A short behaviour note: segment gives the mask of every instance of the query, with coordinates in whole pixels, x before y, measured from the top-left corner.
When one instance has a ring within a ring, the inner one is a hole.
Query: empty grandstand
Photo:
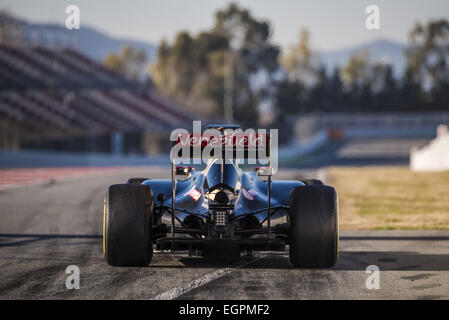
[[[151,89],[141,84],[124,78],[107,69],[102,65],[90,59],[71,48],[47,48],[35,46],[15,46],[7,44],[0,44],[0,129],[1,135],[0,148],[14,150],[22,148],[33,149],[45,149],[71,151],[94,151],[111,152],[111,137],[123,136],[123,152],[128,153],[157,153],[163,139],[167,145],[169,131],[174,128],[191,124],[192,117],[176,104],[169,102]]]

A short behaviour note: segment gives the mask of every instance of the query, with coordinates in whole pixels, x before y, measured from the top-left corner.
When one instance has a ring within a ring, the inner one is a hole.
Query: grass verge
[[[363,229],[449,229],[449,172],[421,173],[412,172],[406,167],[331,167],[329,171],[329,184],[335,187],[339,195],[340,217],[340,228],[348,230]]]

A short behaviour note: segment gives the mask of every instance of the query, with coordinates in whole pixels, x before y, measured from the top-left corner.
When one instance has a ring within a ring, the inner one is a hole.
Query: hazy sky
[[[0,0],[0,8],[6,8],[12,13],[35,22],[49,22],[63,24],[66,18],[65,7],[71,3],[80,6],[81,26],[88,25],[113,36],[125,37],[157,43],[163,37],[172,40],[177,31],[184,29],[194,32],[213,26],[213,12],[231,2],[235,2],[248,9],[258,17],[270,20],[274,28],[274,41],[284,47],[296,40],[300,27],[308,27],[312,35],[312,44],[315,49],[332,49],[341,48],[380,38],[384,38],[406,42],[408,29],[417,21],[425,21],[431,18],[445,17],[449,19],[449,0],[288,0],[243,0],[239,1],[221,0]],[[381,11],[380,30],[366,30],[365,25],[365,7],[371,4],[379,5]]]

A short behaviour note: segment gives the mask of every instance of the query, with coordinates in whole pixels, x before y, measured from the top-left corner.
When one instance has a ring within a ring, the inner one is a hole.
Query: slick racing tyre
[[[302,180],[303,184],[304,182],[305,184],[310,186],[311,185],[324,185],[322,181],[317,179],[305,179],[307,180]]]
[[[136,184],[138,185],[142,184],[143,181],[148,180],[150,179],[148,178],[129,178],[127,182],[127,184]]]
[[[290,223],[291,227],[289,236],[290,260],[294,267],[303,268],[326,268],[334,266],[338,257],[338,202],[336,190],[330,186],[320,185],[305,186],[297,187],[291,192],[290,201]]]
[[[106,261],[109,265],[116,266],[148,266],[151,261],[153,251],[152,246],[152,237],[151,232],[152,228],[153,195],[149,186],[128,184],[119,184],[110,186],[105,200],[104,209],[103,236],[103,249]]]

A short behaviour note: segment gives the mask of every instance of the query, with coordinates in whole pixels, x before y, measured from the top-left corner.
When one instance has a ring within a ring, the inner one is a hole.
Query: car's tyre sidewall
[[[138,177],[136,178],[130,178],[127,180],[127,184],[135,184],[139,185],[142,184],[143,181],[149,180],[149,178],[144,178]]]
[[[152,237],[151,233],[153,202],[153,197],[152,192],[149,186],[141,185],[120,184],[110,186],[106,197],[104,219],[104,252],[107,263],[114,266],[147,266],[151,261],[153,251],[152,248]]]
[[[309,186],[316,185],[320,185],[320,186],[324,185],[322,181],[318,179],[305,179],[307,180],[302,180],[302,182]]]
[[[338,240],[339,236],[338,219],[338,197],[335,189],[329,186],[321,185],[315,185],[313,186],[303,186],[295,188],[291,193],[290,204],[290,223],[291,227],[289,236],[290,260],[294,267],[307,268],[326,268],[334,266],[338,258]]]

